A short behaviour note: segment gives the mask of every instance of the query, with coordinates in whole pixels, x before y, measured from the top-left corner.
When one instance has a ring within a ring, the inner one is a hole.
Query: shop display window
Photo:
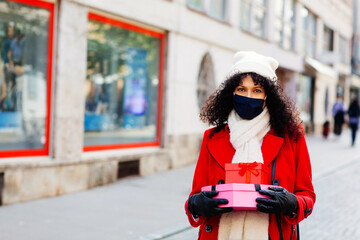
[[[144,146],[159,146],[161,121],[162,69],[163,34],[159,32],[148,29],[96,14],[90,12],[88,26],[87,71],[85,90],[84,151]]]
[[[54,4],[47,2],[35,0],[0,0],[0,51],[1,55],[0,62],[0,157],[47,155],[49,143],[49,118],[50,112],[52,49],[53,19]]]

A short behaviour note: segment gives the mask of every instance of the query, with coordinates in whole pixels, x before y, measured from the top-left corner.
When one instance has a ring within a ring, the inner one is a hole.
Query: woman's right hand
[[[228,203],[228,199],[212,199],[219,193],[216,191],[203,191],[203,192],[190,196],[188,202],[188,208],[191,213],[195,218],[201,216],[208,217],[212,217],[220,215],[224,213],[230,212],[234,209],[230,207],[225,208],[221,208],[217,206],[222,204],[226,204]]]

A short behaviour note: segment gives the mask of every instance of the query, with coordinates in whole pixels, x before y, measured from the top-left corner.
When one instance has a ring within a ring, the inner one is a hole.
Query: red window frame
[[[26,149],[8,150],[0,151],[0,158],[13,157],[41,156],[45,156],[49,155],[49,145],[50,123],[51,98],[52,74],[52,60],[53,42],[54,8],[54,3],[47,2],[39,0],[6,0],[10,2],[14,2],[35,7],[46,9],[49,11],[49,23],[48,46],[48,54],[47,77],[47,90],[46,97],[47,105],[46,109],[45,130],[45,136],[46,140],[45,141],[44,148],[40,149]]]
[[[83,151],[86,152],[90,151],[107,150],[142,147],[159,146],[160,144],[161,133],[162,111],[163,77],[163,63],[164,41],[164,33],[158,32],[138,26],[107,17],[94,13],[89,12],[88,16],[89,20],[95,21],[108,24],[128,30],[137,32],[143,34],[149,35],[156,38],[160,39],[160,46],[159,69],[159,75],[158,98],[158,104],[157,123],[156,140],[151,142],[128,143],[124,143],[103,145],[99,145],[83,146]]]

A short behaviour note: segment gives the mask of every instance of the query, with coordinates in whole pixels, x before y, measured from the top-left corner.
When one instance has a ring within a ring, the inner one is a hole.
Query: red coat
[[[310,160],[307,147],[304,136],[299,137],[296,142],[286,135],[284,138],[276,136],[274,131],[270,130],[264,137],[261,148],[265,166],[267,166],[267,170],[270,174],[273,161],[276,157],[275,179],[279,179],[279,185],[285,188],[296,195],[298,203],[297,215],[293,219],[281,214],[281,223],[283,232],[284,240],[292,239],[296,239],[296,225],[311,214],[316,197],[312,183],[312,177]],[[214,134],[211,139],[209,136],[211,129],[205,130],[199,157],[194,175],[192,191],[189,196],[201,192],[201,187],[209,185],[216,185],[221,180],[225,179],[224,163],[231,163],[235,150],[230,142],[229,130],[227,126],[219,132]],[[218,235],[219,220],[220,216],[208,218],[201,216],[196,223],[188,209],[188,203],[186,200],[185,208],[190,224],[194,227],[200,226],[199,235],[199,239],[216,240]],[[271,240],[276,240],[280,238],[275,214],[270,214],[269,231]],[[271,175],[267,181],[270,182]]]

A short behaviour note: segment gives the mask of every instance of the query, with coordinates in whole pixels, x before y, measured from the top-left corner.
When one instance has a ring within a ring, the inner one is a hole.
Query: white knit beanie
[[[277,77],[275,71],[279,64],[274,58],[265,56],[257,53],[253,51],[240,51],[234,54],[233,60],[233,64],[227,76],[227,79],[236,74],[242,73],[253,72],[258,74],[272,81],[277,82]]]

